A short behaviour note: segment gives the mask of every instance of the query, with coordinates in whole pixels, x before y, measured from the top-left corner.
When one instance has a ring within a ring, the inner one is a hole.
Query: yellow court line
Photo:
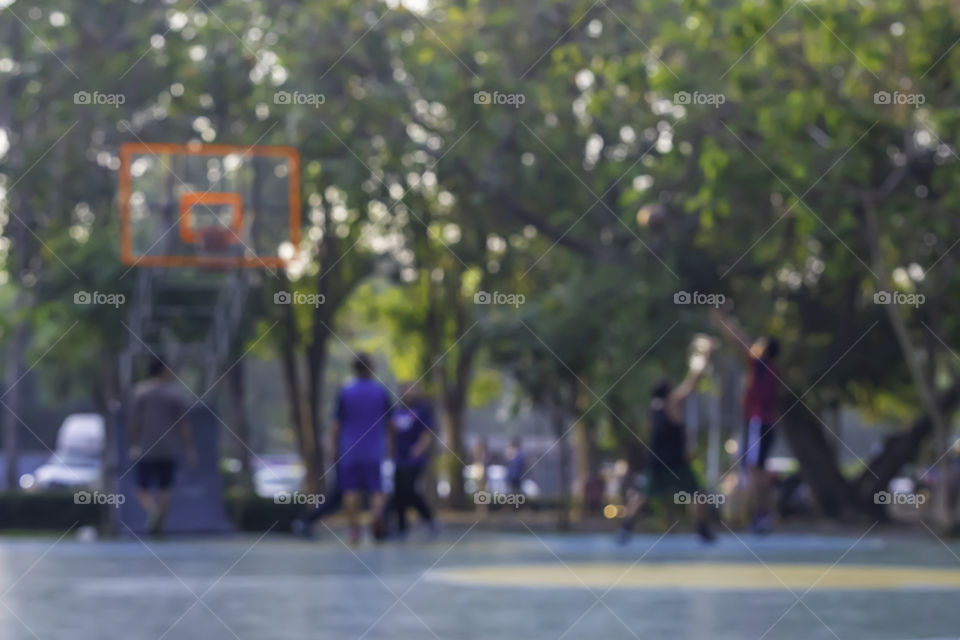
[[[607,588],[662,588],[728,590],[792,590],[823,589],[867,590],[929,589],[960,589],[960,570],[897,566],[857,565],[728,563],[655,563],[634,565],[610,563],[549,564],[471,567],[436,570],[430,573],[429,580],[468,585],[516,587]]]

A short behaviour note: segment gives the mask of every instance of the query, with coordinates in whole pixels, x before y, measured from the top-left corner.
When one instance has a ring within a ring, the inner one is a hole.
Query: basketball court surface
[[[322,530],[314,543],[277,535],[201,540],[79,542],[73,532],[61,539],[0,540],[0,627],[6,640],[90,640],[122,634],[129,640],[390,638],[395,639],[581,638],[786,639],[931,639],[960,638],[960,544],[946,545],[932,535],[850,537],[781,534],[762,539],[728,532],[708,549],[686,534],[637,536],[624,548],[605,535],[494,534],[464,527],[450,527],[435,541],[412,536],[407,542],[347,549],[341,530]]]

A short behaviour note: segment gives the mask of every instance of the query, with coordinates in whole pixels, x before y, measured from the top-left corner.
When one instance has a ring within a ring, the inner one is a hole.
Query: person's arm
[[[751,341],[736,319],[726,314],[719,309],[714,308],[710,310],[710,316],[714,323],[720,330],[725,339],[739,351],[741,351],[749,360],[755,357],[751,349]]]
[[[429,449],[434,437],[430,430],[424,430],[420,436],[412,449],[413,456],[418,458],[424,455]]]
[[[709,362],[710,352],[708,349],[702,356],[703,360],[696,366],[691,365],[684,380],[671,391],[666,400],[666,409],[670,418],[677,422],[682,422],[682,406],[683,402],[695,389],[707,368]]]
[[[128,417],[129,427],[129,438],[128,455],[131,460],[135,460],[139,458],[142,452],[142,426],[140,416],[140,398],[135,394],[133,399]]]
[[[424,429],[420,435],[412,450],[413,457],[420,457],[427,453],[434,439],[434,426],[433,413],[431,409],[427,408],[423,410],[423,415],[418,418],[423,423]]]

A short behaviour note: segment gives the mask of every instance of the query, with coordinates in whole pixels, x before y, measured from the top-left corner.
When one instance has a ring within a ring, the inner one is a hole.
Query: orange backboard
[[[298,152],[294,148],[278,146],[243,146],[212,144],[126,143],[120,149],[118,198],[121,226],[121,259],[129,266],[281,268],[296,253],[300,243],[300,165]],[[219,238],[217,242],[204,241],[210,238]]]

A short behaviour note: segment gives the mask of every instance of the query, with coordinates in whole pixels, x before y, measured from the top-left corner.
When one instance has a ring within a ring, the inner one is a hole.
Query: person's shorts
[[[689,464],[685,464],[677,467],[669,468],[661,465],[657,465],[650,468],[647,475],[647,495],[651,498],[657,498],[672,499],[675,493],[680,492],[694,493],[700,490],[700,484]]]
[[[382,491],[382,484],[381,465],[379,461],[350,461],[341,463],[339,470],[339,484],[342,491],[363,491],[371,493]]]
[[[775,438],[775,433],[772,425],[764,423],[758,416],[749,420],[746,426],[743,445],[743,465],[748,468],[764,468],[768,457],[772,449]]]
[[[156,459],[152,460],[140,460],[137,464],[137,487],[147,490],[153,488],[161,490],[167,490],[172,486],[176,469],[176,461],[172,459]]]

